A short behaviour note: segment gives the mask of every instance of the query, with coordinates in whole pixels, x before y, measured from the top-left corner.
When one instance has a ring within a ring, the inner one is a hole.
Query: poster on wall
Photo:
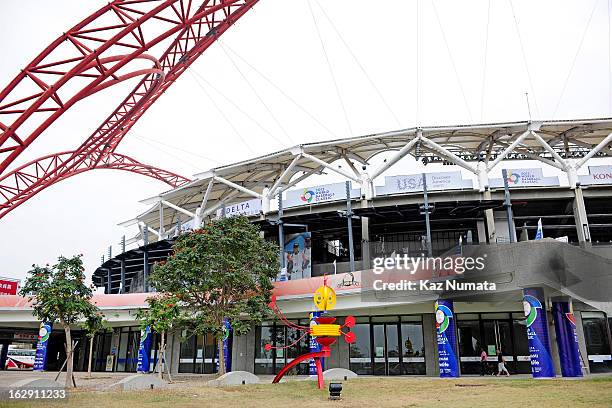
[[[312,269],[311,254],[311,232],[303,232],[305,233],[293,234],[286,237],[284,249],[285,265],[285,271],[284,271],[287,280],[310,278]]]
[[[557,186],[561,185],[557,176],[546,177],[544,176],[541,168],[525,168],[521,169],[507,169],[507,179],[509,188],[528,187]],[[504,187],[504,182],[503,178],[491,178],[488,185],[493,188],[499,188]]]
[[[343,182],[337,183],[314,186],[287,191],[286,195],[283,201],[284,207],[290,207],[304,205],[309,205],[326,202],[342,200],[346,200],[346,184]],[[361,193],[360,188],[351,188],[351,198],[359,198]]]
[[[608,184],[612,184],[612,166],[606,165],[599,166],[588,166],[589,171],[589,175],[579,175],[578,177],[581,185],[593,185]]]
[[[384,185],[376,187],[377,195],[399,194],[417,192],[423,191],[423,179],[422,174],[386,176]],[[460,171],[455,172],[446,172],[426,173],[427,186],[428,191],[458,189],[473,189],[473,183],[471,179],[463,179]]]

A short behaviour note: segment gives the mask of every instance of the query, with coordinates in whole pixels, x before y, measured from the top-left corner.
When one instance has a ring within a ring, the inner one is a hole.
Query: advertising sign
[[[608,184],[612,184],[612,166],[606,165],[602,165],[600,166],[589,166],[589,175],[581,175],[578,177],[581,185],[589,185]]]
[[[0,295],[17,295],[17,293],[20,281],[8,278],[0,278]]]
[[[342,182],[340,183],[336,183],[316,186],[287,191],[286,196],[283,201],[284,207],[290,207],[302,205],[308,205],[340,200],[346,200],[346,184]],[[351,198],[356,198],[360,197],[360,189],[351,189]]]
[[[455,335],[455,324],[454,319],[453,304],[452,300],[447,300],[439,299],[435,304],[435,311],[436,327],[439,361],[440,378],[451,377],[460,377],[459,371],[456,336]]]
[[[311,352],[317,352],[321,351],[321,345],[316,342],[316,337],[310,335],[309,350]],[[310,312],[310,327],[317,325],[316,318],[320,317],[322,312],[320,311]],[[316,376],[317,374],[315,359],[311,359],[309,363],[309,375]],[[322,370],[324,370],[324,358],[321,358]]]
[[[249,216],[258,215],[262,209],[261,200],[259,199],[253,199],[251,200],[245,201],[238,203],[227,205],[225,208],[225,217],[241,216]],[[223,209],[218,209],[216,213],[217,217],[221,217],[223,213]]]
[[[150,364],[149,360],[152,342],[152,336],[151,330],[148,325],[145,330],[141,330],[141,336],[139,346],[138,357],[137,372],[142,373],[148,373],[150,369]]]
[[[225,371],[230,373],[231,369],[231,359],[230,344],[231,325],[228,319],[224,319],[224,324],[223,349],[223,353],[225,364]],[[216,353],[217,361],[216,359],[217,370],[218,372],[219,364],[219,351],[217,348]]]
[[[570,301],[560,300],[552,302],[552,313],[554,321],[556,337],[560,361],[561,371],[563,377],[582,377],[582,371],[581,362],[578,339],[576,329],[576,322],[572,310]]]
[[[525,317],[525,323],[527,327],[527,331],[532,373],[532,378],[544,378],[555,377],[555,373],[551,353],[547,321],[543,290],[540,288],[525,288],[523,291],[523,302]]]
[[[560,185],[559,180],[557,176],[548,177],[544,177],[541,168],[525,168],[523,169],[507,169],[508,188],[512,188],[536,186],[556,186]],[[490,187],[504,187],[504,180],[501,178],[492,178],[489,182]]]
[[[385,185],[376,187],[376,191],[378,195],[418,192],[423,190],[423,183],[422,174],[415,174],[411,175],[385,176]],[[473,189],[473,183],[471,179],[464,180],[460,171],[448,172],[426,173],[427,186],[428,191],[458,189]]]
[[[46,367],[46,363],[47,349],[48,343],[52,330],[52,323],[48,322],[42,322],[40,326],[36,351],[34,365],[34,371],[44,371]]]
[[[285,241],[284,251],[286,270],[285,275],[286,279],[291,280],[309,278],[311,277],[312,264],[311,261],[311,232],[305,232],[299,234],[289,235]]]

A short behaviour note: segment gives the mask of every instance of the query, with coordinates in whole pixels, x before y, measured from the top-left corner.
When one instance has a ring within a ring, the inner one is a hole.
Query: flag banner
[[[321,345],[316,341],[316,337],[310,335],[309,350],[311,352],[317,352],[321,351]],[[321,316],[322,312],[320,311],[310,312],[310,327],[311,327],[317,324],[316,319]],[[314,359],[311,359],[309,363],[309,375],[316,376],[317,372],[315,361]],[[324,370],[324,358],[321,358],[322,369]]]
[[[542,288],[525,288],[523,291],[523,302],[530,355],[532,374],[532,378],[546,378],[555,377],[555,372],[551,354],[544,294]]]
[[[231,347],[230,343],[231,329],[231,325],[228,319],[225,319],[224,322],[223,348],[223,354],[225,362],[225,368],[226,372],[231,372]],[[219,350],[217,350],[216,353],[217,360],[216,361],[217,373],[219,368]]]
[[[538,221],[537,231],[536,233],[535,240],[539,240],[543,239],[543,230],[541,217]]]
[[[552,304],[552,313],[554,321],[556,338],[560,361],[561,371],[563,377],[582,377],[582,373],[581,362],[578,339],[576,329],[576,324],[571,305],[570,300],[554,300]]]
[[[36,351],[34,365],[34,371],[44,371],[46,367],[46,363],[47,349],[48,343],[52,330],[52,323],[48,322],[43,322],[40,326]]]
[[[455,324],[454,319],[453,304],[452,300],[447,300],[439,299],[435,304],[435,311],[436,327],[439,361],[440,378],[460,377],[457,355],[457,345],[455,333]]]
[[[137,372],[142,373],[148,373],[150,369],[150,363],[149,359],[152,343],[152,335],[151,330],[148,325],[144,330],[141,330],[141,336],[139,346]]]

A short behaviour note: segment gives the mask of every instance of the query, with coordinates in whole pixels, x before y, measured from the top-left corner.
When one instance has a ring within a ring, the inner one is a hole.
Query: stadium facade
[[[452,301],[457,360],[461,374],[478,374],[481,349],[494,361],[497,348],[501,350],[512,373],[531,373],[531,356],[524,304],[525,291],[537,288],[547,320],[550,350],[557,374],[562,374],[558,324],[552,310],[560,303],[569,304],[579,346],[580,364],[586,372],[612,371],[612,164],[598,159],[612,156],[612,119],[545,121],[447,127],[425,127],[299,146],[199,174],[194,181],[145,201],[151,208],[123,225],[138,225],[140,233],[128,242],[138,247],[109,258],[93,273],[93,283],[106,291],[97,300],[110,318],[113,328],[95,338],[95,370],[135,371],[140,335],[134,312],[147,304],[148,275],[155,263],[166,258],[176,237],[213,217],[244,215],[260,226],[265,238],[278,243],[281,267],[274,291],[285,316],[304,325],[309,325],[313,291],[322,284],[324,274],[338,295],[336,316],[356,316],[356,343],[336,342],[324,366],[347,368],[361,375],[439,375],[440,363],[434,306],[438,300]],[[298,340],[298,333],[271,319],[244,336],[230,336],[231,369],[271,375],[310,346],[307,337],[287,350],[265,350],[267,342],[279,347]],[[211,336],[180,332],[171,334],[169,364],[174,373],[214,373],[217,349]],[[16,297],[5,297],[0,322],[9,338],[8,324],[18,323],[24,333],[37,326],[25,302]],[[400,269],[400,259],[468,259],[485,259],[481,269],[457,273],[457,268],[421,265],[410,271]],[[403,174],[394,171],[408,155],[427,165],[425,173]],[[398,283],[425,281],[441,285],[413,291],[389,289]],[[322,174],[335,175],[334,183],[309,184],[309,177]],[[396,260],[383,275],[375,272],[387,259]],[[453,280],[471,290],[442,285]],[[308,374],[308,364],[301,364],[296,373]],[[87,351],[83,348],[76,361],[84,362]],[[150,363],[156,364],[155,340]],[[487,281],[495,290],[475,285]],[[106,366],[109,354],[113,356],[110,368]]]

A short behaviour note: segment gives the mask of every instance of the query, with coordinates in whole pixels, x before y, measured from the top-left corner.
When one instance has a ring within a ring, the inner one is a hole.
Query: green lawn
[[[582,380],[480,379],[473,378],[456,380],[393,378],[363,378],[344,382],[343,399],[339,401],[328,401],[328,392],[316,389],[314,381],[291,381],[280,384],[267,384],[222,388],[186,386],[163,390],[154,390],[143,392],[106,392],[74,391],[67,401],[53,403],[45,402],[44,406],[136,408],[140,406],[153,407],[260,407],[271,408],[278,407],[291,408],[335,406],[333,407],[440,407],[442,403],[451,408],[484,407],[521,407],[537,405],[547,408],[562,407],[612,407],[612,376]],[[0,406],[22,407],[27,406],[43,406],[37,403],[13,403],[1,402]]]

